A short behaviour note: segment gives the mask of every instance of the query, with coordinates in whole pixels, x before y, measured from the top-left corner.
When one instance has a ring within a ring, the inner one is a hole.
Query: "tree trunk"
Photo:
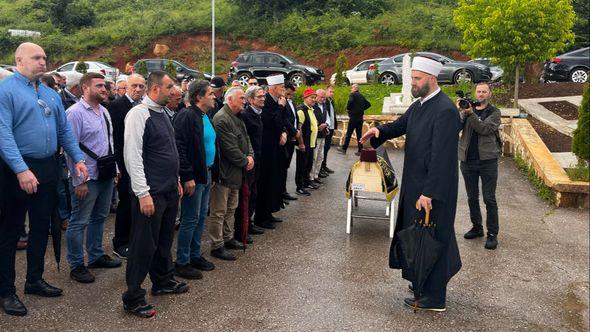
[[[520,82],[519,75],[520,77],[519,70],[519,66],[517,63],[515,71],[515,76],[514,95],[514,103],[513,107],[516,108],[518,108],[518,103],[519,85],[519,80]]]

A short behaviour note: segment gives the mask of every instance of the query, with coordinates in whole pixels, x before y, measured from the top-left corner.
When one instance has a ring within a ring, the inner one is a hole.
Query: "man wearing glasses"
[[[32,43],[23,43],[16,49],[15,56],[17,72],[0,84],[0,165],[2,169],[1,189],[6,192],[0,204],[0,303],[7,314],[21,316],[27,315],[27,310],[16,294],[15,281],[15,252],[20,230],[28,211],[30,232],[27,253],[27,273],[24,292],[45,297],[55,297],[62,295],[62,290],[52,286],[43,280],[44,259],[49,232],[50,219],[57,202],[57,184],[59,180],[59,164],[56,155],[58,145],[63,147],[73,161],[75,175],[84,178],[88,176],[82,153],[67,121],[60,97],[55,91],[40,83],[39,78],[46,70],[46,55],[41,47]]]

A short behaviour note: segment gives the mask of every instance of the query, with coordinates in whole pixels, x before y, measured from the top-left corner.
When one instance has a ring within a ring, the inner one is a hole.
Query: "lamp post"
[[[215,0],[211,0],[212,4],[212,41],[211,68],[211,76],[213,77],[215,74]]]

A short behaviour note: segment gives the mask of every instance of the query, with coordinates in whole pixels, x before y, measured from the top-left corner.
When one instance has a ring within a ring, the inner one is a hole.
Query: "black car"
[[[584,83],[588,81],[588,72],[590,68],[590,46],[566,53],[555,58],[550,61],[545,63],[542,75],[542,81],[569,81],[579,83]]]
[[[260,81],[264,81],[266,77],[276,74],[283,74],[285,78],[296,86],[304,85],[311,85],[319,81],[324,80],[324,73],[321,69],[301,64],[300,64],[286,56],[271,52],[252,51],[240,54],[235,61],[231,64],[228,76],[228,82],[238,80],[242,86],[246,86],[248,79],[253,77]]]
[[[203,73],[197,70],[191,68],[179,61],[166,59],[139,59],[134,65],[134,73],[140,73],[140,69],[141,63],[145,63],[147,70],[147,74],[157,70],[166,70],[166,67],[169,61],[171,61],[176,71],[176,80],[180,82],[185,79],[205,79],[210,80],[212,76]]]
[[[413,54],[430,58],[440,62],[444,65],[438,77],[438,82],[443,83],[449,83],[454,84],[461,80],[466,80],[476,83],[484,81],[489,81],[493,78],[489,67],[485,65],[471,62],[459,61],[453,59],[436,53],[428,52],[418,52]],[[403,57],[408,53],[404,53],[389,58],[377,64],[379,72],[379,81],[384,85],[402,84],[402,67]],[[373,74],[370,70],[367,75]]]

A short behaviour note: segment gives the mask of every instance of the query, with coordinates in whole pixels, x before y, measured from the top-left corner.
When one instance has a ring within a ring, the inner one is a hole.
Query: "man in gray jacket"
[[[488,233],[485,248],[493,250],[497,247],[497,237],[499,228],[498,217],[498,209],[495,194],[498,175],[498,159],[501,154],[501,143],[498,131],[501,121],[501,112],[488,102],[492,95],[490,84],[486,83],[479,83],[475,88],[476,99],[481,105],[465,109],[461,108],[461,119],[463,127],[462,135],[459,144],[459,152],[460,168],[463,175],[467,194],[471,220],[473,227],[463,237],[467,239],[472,239],[483,236],[482,216],[479,204],[479,177],[482,182],[482,193],[487,212],[486,224]]]
[[[237,257],[226,249],[244,249],[243,245],[234,238],[234,214],[238,204],[238,195],[246,171],[253,169],[254,165],[253,151],[245,124],[237,115],[245,108],[245,93],[240,87],[232,87],[225,93],[225,105],[213,116],[213,124],[216,131],[219,153],[219,160],[214,177],[214,184],[210,193],[210,214],[208,222],[208,228],[211,241],[211,255],[222,260],[234,261]]]

